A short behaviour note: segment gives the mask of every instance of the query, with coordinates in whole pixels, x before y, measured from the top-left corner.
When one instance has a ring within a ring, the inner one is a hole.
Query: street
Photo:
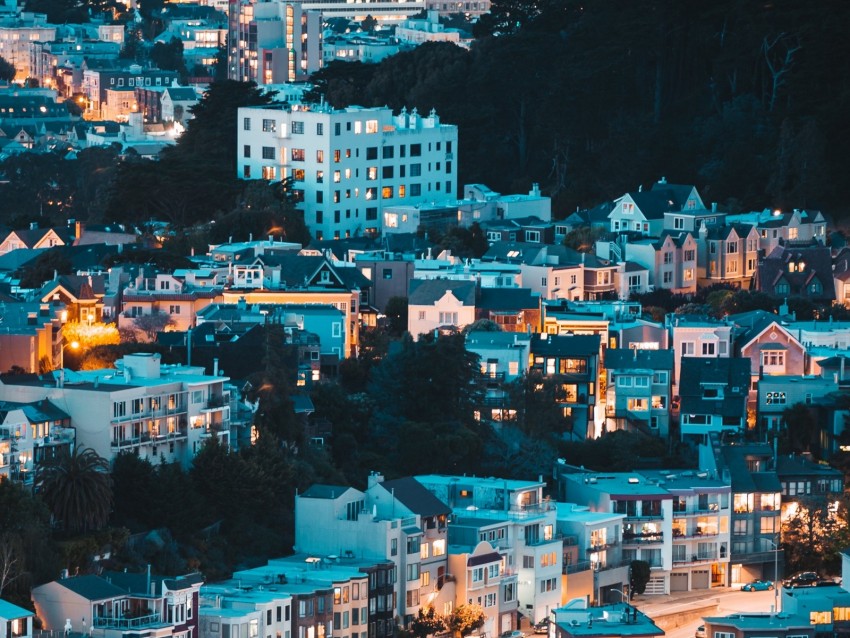
[[[638,609],[652,617],[663,614],[684,613],[696,607],[704,606],[709,601],[718,600],[719,604],[718,610],[715,615],[724,615],[741,612],[746,613],[769,613],[774,605],[774,591],[747,592],[725,589],[720,592],[705,592],[704,596],[696,598],[692,597],[683,597],[679,600],[660,601],[656,604],[649,596],[637,603]],[[695,620],[665,633],[668,638],[693,638],[696,629],[703,621]]]

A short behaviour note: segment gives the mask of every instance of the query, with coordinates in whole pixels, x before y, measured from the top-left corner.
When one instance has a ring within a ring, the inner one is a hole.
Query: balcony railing
[[[130,618],[124,617],[114,617],[108,616],[94,617],[92,627],[95,628],[121,629],[132,629],[148,627],[162,623],[161,622],[160,614],[156,613],[147,615]]]
[[[622,540],[623,544],[638,544],[661,543],[663,542],[663,532],[658,532],[654,533],[636,534],[623,533],[623,538]]]
[[[555,542],[559,542],[563,543],[564,536],[560,534],[555,534],[548,538],[542,537],[534,538],[530,540],[526,539],[525,545],[529,547],[542,545]]]
[[[187,428],[184,426],[173,432],[168,433],[154,434],[147,432],[141,434],[137,437],[131,437],[111,441],[111,447],[114,450],[118,450],[131,448],[146,445],[156,445],[162,443],[170,442],[187,438]]]

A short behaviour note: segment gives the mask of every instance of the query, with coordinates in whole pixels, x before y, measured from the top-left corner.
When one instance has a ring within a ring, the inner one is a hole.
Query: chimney
[[[27,316],[27,325],[36,325],[37,323],[37,313],[35,312],[29,312]]]
[[[29,228],[31,230],[37,230],[39,227],[38,222],[31,222]]]
[[[78,240],[81,238],[85,230],[85,223],[81,221],[75,221],[75,239]]]
[[[368,478],[368,483],[367,488],[370,488],[384,481],[384,477],[381,473],[372,471]]]
[[[216,356],[213,360],[213,376],[219,376],[219,360]]]
[[[711,209],[712,213],[716,213],[718,205],[717,202],[712,202],[711,207]]]
[[[666,177],[664,176],[662,176],[658,182],[659,184],[666,185],[667,183]]]

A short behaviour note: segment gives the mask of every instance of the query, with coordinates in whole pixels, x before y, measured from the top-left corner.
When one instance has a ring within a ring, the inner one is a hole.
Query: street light
[[[774,609],[777,614],[779,611],[779,591],[780,583],[778,577],[778,556],[780,549],[779,545],[767,538],[762,538],[774,547],[775,566],[774,564]]]
[[[621,602],[626,602],[627,598],[626,594],[622,591],[618,589],[614,588],[610,588],[608,591],[616,592],[621,595],[622,599],[621,598]]]
[[[64,371],[64,355],[65,349],[69,347],[73,350],[79,349],[80,345],[78,341],[75,340],[67,343],[63,343],[61,348],[60,355],[60,369]]]

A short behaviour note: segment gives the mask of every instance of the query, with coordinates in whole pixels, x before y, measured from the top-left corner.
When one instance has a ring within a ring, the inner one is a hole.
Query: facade
[[[561,335],[539,334],[533,336],[531,342],[531,369],[555,381],[558,385],[556,392],[556,399],[564,414],[572,418],[571,437],[579,439],[592,438],[596,436],[598,426],[603,416],[596,411],[599,375],[600,339],[599,335]]]
[[[164,637],[185,638],[198,635],[198,593],[203,579],[198,573],[171,578],[124,572],[109,572],[101,576],[87,575],[64,578],[33,588],[32,599],[38,616],[47,630],[58,632],[79,632],[97,638],[130,638],[138,635],[139,631],[156,631],[156,635]]]
[[[618,603],[589,608],[586,600],[572,600],[562,607],[554,611],[550,636],[557,638],[628,638],[664,636],[665,632],[654,623],[652,619],[641,612],[635,607],[623,601]]]
[[[784,557],[780,544],[780,524],[781,486],[775,468],[772,448],[767,444],[744,444],[736,445],[722,444],[719,436],[715,434],[709,437],[708,443],[699,447],[699,466],[711,474],[731,483],[732,496],[730,578],[730,583],[744,583],[758,578],[776,581],[780,579]],[[780,573],[775,573],[778,564]]]
[[[37,402],[22,404],[7,402],[0,403],[0,478],[26,483],[33,482],[35,468],[44,461],[54,457],[63,451],[70,451],[75,443],[75,432],[70,426],[70,416],[45,399]]]
[[[710,226],[703,224],[699,229],[697,235],[697,280],[699,286],[707,286],[715,283],[726,282],[745,289],[750,288],[757,271],[759,254],[759,236],[755,227],[743,224],[735,224],[724,226]]]
[[[757,269],[756,280],[758,290],[782,298],[790,296],[803,296],[818,302],[830,303],[836,299],[836,291],[831,252],[830,248],[813,242],[806,244],[796,242],[778,246],[762,260]]]
[[[111,460],[122,451],[134,452],[156,464],[162,459],[188,467],[204,440],[212,435],[229,443],[230,427],[230,392],[224,388],[228,377],[204,374],[203,368],[176,365],[172,366],[161,365],[159,354],[139,353],[125,356],[113,369],[78,371],[57,371],[43,378],[36,375],[19,375],[5,378],[0,388],[0,400],[27,403],[47,399],[62,406],[70,417],[70,426],[76,430],[76,445],[93,448],[100,456]]]
[[[605,357],[605,365],[607,372],[606,410],[605,414],[606,430],[619,429],[636,429],[666,438],[670,432],[671,387],[673,360],[673,352],[669,350],[644,350],[628,348],[624,349],[607,349]]]
[[[727,358],[733,355],[733,327],[728,323],[705,316],[685,315],[668,315],[666,317],[667,326],[671,333],[671,346],[674,353],[673,394],[678,395],[681,364],[684,357],[712,358]]]
[[[32,638],[34,634],[34,627],[35,613],[17,606],[4,600],[0,599],[0,638]]]
[[[457,189],[457,126],[441,124],[439,116],[433,111],[426,117],[404,110],[396,117],[386,108],[351,107],[335,111],[328,107],[279,104],[274,106],[241,108],[238,117],[238,178],[277,181],[292,177],[299,208],[304,212],[305,221],[317,240],[379,234],[382,230],[383,209],[388,206],[418,203],[453,194]]]
[[[655,289],[666,289],[676,294],[695,294],[697,286],[696,268],[697,260],[697,244],[691,232],[681,232],[672,235],[666,232],[658,239],[646,239],[628,242],[625,246],[625,258],[649,269],[650,283]]]
[[[622,556],[625,561],[644,560],[650,564],[653,573],[645,591],[651,595],[724,586],[728,585],[730,502],[730,484],[724,480],[712,478],[709,473],[662,470],[600,474],[560,465],[560,492],[565,499],[589,507],[591,511],[625,515],[621,535]]]
[[[173,85],[177,78],[177,73],[173,71],[165,71],[157,69],[144,69],[138,65],[132,65],[124,69],[87,67],[83,71],[83,78],[82,89],[87,98],[85,116],[94,119],[103,119],[107,104],[109,90],[118,91],[129,91],[132,98],[132,91],[137,87],[165,87]]]
[[[14,65],[16,72],[15,78],[19,81],[23,81],[33,77],[36,70],[33,64],[30,43],[39,41],[46,42],[56,40],[57,26],[47,23],[47,15],[28,12],[22,12],[14,18],[0,21],[0,56]]]
[[[256,591],[252,583],[241,588],[237,588],[227,585],[206,585],[201,587],[198,614],[198,638],[219,638],[223,636],[240,636],[243,625],[249,633],[259,636],[280,636],[280,638],[292,638],[292,604],[293,596],[287,592],[265,590],[261,584]]]
[[[543,496],[544,482],[521,481],[463,476],[422,475],[414,478],[442,502],[449,505],[454,516],[449,526],[449,546],[475,547],[483,540],[502,556],[501,586],[505,598],[510,588],[519,602],[518,610],[535,623],[542,620],[561,603],[562,552],[563,541],[556,532],[556,511],[553,503]],[[517,626],[504,617],[501,622],[503,631]]]
[[[230,0],[228,14],[229,20],[228,79],[245,82],[252,81],[262,85],[302,81],[322,66],[322,15],[320,11],[308,9],[303,2],[286,2],[279,0],[268,2],[255,2],[251,0]]]
[[[681,381],[679,385],[680,409],[680,432],[683,440],[705,442],[709,434],[726,432],[734,434],[742,434],[748,426],[747,402],[749,395],[750,363],[749,359],[684,357],[681,364]]]
[[[408,297],[408,331],[412,335],[417,336],[437,329],[451,327],[459,329],[474,322],[476,318],[476,283],[472,281],[462,281],[435,279],[431,280],[412,279],[410,283],[410,289]]]

